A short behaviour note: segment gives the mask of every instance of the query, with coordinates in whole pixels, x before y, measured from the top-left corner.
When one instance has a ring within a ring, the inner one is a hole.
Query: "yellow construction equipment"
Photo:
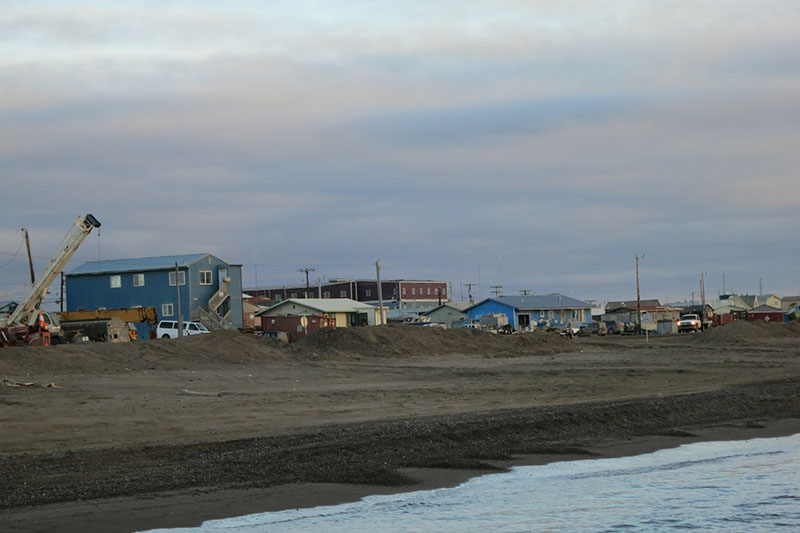
[[[146,322],[151,325],[155,325],[158,321],[158,316],[155,307],[143,307],[139,308],[107,309],[69,311],[57,313],[61,322],[79,320],[84,321],[89,320],[117,318],[125,322]]]

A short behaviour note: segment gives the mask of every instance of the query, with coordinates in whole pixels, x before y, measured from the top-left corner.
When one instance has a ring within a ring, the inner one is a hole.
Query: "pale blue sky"
[[[74,261],[208,251],[244,267],[245,285],[264,284],[299,282],[297,268],[310,266],[328,277],[372,276],[371,264],[380,257],[388,277],[445,279],[454,283],[477,282],[479,268],[483,297],[491,285],[503,285],[508,295],[522,289],[570,294],[583,299],[630,299],[634,294],[634,255],[648,254],[642,266],[643,296],[677,300],[698,292],[700,271],[708,272],[707,292],[716,294],[726,273],[726,289],[755,293],[761,277],[765,291],[798,295],[800,160],[800,3],[781,1],[460,1],[112,2],[4,2],[0,15],[0,176],[6,201],[0,215],[0,266],[9,261],[19,245],[22,226],[29,227],[40,269],[76,215],[92,211],[103,223],[100,236],[85,242]],[[24,291],[26,263],[19,257],[0,269],[0,301]]]

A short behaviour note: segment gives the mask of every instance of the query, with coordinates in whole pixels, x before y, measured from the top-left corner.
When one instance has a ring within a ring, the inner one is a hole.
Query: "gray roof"
[[[473,304],[469,302],[448,302],[436,306],[431,309],[424,312],[423,314],[426,315],[445,307],[448,307],[460,312],[464,312],[468,308],[472,306]]]
[[[344,313],[367,312],[377,310],[374,306],[345,298],[332,298],[328,299],[312,298],[305,299],[301,298],[292,298],[282,301],[263,311],[256,314],[261,315],[290,303],[308,308],[323,313]]]
[[[782,312],[781,308],[776,308],[772,306],[765,304],[763,304],[756,308],[750,310],[750,312],[756,312],[760,313],[771,312]]]
[[[507,305],[519,310],[560,309],[581,309],[593,307],[589,303],[559,294],[555,293],[553,294],[543,295],[509,296],[501,296],[494,298],[489,298],[482,301],[467,309],[471,309],[488,301],[493,301]]]
[[[605,307],[606,311],[610,311],[618,309],[637,309],[637,303],[636,298],[632,300],[620,301],[609,301]],[[653,309],[659,307],[663,307],[657,299],[640,299],[639,303],[639,307],[644,309],[645,308]]]
[[[153,257],[120,259],[114,260],[88,261],[77,267],[68,273],[67,276],[86,274],[94,274],[118,272],[134,272],[158,270],[166,270],[175,267],[176,262],[181,266],[187,266],[211,254],[206,253],[176,255]]]

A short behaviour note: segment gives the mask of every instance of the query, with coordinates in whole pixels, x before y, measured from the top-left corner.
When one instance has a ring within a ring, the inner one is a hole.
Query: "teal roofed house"
[[[466,309],[467,316],[471,320],[477,321],[486,314],[505,314],[508,318],[509,323],[520,332],[545,326],[560,327],[568,326],[577,327],[591,322],[591,304],[566,296],[556,293],[547,295],[507,296],[501,296],[486,299]]]
[[[179,255],[95,261],[88,261],[66,274],[66,308],[70,311],[76,310],[111,309],[143,307],[155,307],[160,319],[177,319],[179,306],[183,320],[201,321],[211,329],[242,326],[242,282],[241,265],[230,264],[211,254],[199,253]],[[148,338],[150,327],[145,324],[137,324],[141,338]],[[180,291],[180,307],[177,299]]]

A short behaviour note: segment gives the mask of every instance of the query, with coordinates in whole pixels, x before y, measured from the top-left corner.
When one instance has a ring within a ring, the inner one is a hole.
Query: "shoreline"
[[[800,431],[800,408],[797,401],[799,383],[793,379],[696,394],[499,411],[329,427],[276,439],[259,439],[181,447],[183,455],[173,455],[178,450],[154,447],[137,450],[137,455],[152,453],[163,460],[126,466],[113,464],[100,477],[119,476],[120,482],[142,467],[155,477],[126,495],[103,499],[107,487],[88,482],[74,490],[78,497],[61,502],[11,506],[0,512],[6,532],[20,532],[52,530],[122,532],[162,528],[199,526],[203,521],[257,513],[357,501],[364,496],[451,487],[478,475],[500,472],[514,466],[543,464],[560,461],[630,456],[696,442],[789,436]],[[166,476],[179,476],[187,472],[163,472],[166,465],[185,464],[191,477],[190,456],[208,453],[209,446],[216,453],[199,461],[207,468],[230,468],[242,461],[251,466],[286,461],[278,471],[256,473],[248,483],[201,483],[178,489],[160,489]],[[131,451],[106,451],[17,458],[53,481],[80,468],[92,468],[90,460],[131,462]],[[316,457],[308,462],[297,457],[298,450]],[[222,456],[228,461],[215,466]]]

